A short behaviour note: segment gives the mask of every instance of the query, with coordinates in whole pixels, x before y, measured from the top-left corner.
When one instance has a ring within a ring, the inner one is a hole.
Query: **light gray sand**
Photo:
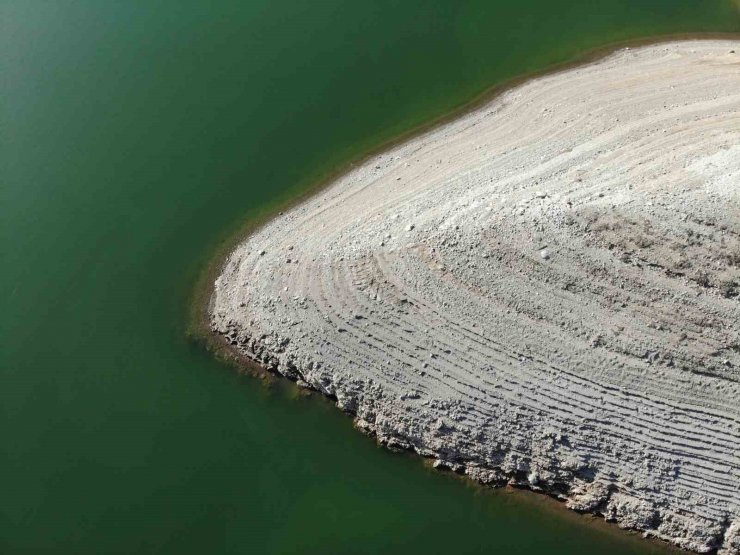
[[[311,199],[263,227],[234,250],[215,285],[211,326],[244,354],[263,365],[337,399],[337,403],[383,443],[408,448],[485,483],[515,483],[558,495],[573,509],[601,514],[617,523],[698,551],[740,551],[740,41],[689,41],[622,50],[597,63],[529,81],[462,118],[369,160]]]

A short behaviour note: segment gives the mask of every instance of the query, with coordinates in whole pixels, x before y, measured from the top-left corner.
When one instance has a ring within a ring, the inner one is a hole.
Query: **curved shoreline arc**
[[[205,277],[207,289],[203,290],[207,297],[200,297],[200,303],[195,307],[199,315],[196,321],[199,325],[200,331],[205,332],[206,344],[221,358],[229,360],[242,368],[263,372],[267,371],[228,346],[222,337],[211,332],[207,325],[207,319],[213,291],[213,281],[208,277],[217,275],[237,245],[249,237],[281,212],[318,194],[341,177],[369,159],[465,116],[492,101],[501,94],[517,86],[539,77],[553,75],[572,68],[590,65],[599,61],[620,50],[636,46],[645,46],[681,40],[699,40],[728,39],[737,40],[740,36],[736,34],[715,34],[686,37],[664,36],[659,39],[621,42],[587,52],[577,61],[557,65],[543,71],[518,77],[490,88],[463,106],[392,140],[387,142],[366,154],[342,166],[327,177],[316,182],[314,186],[284,203],[279,202],[270,215],[260,219],[249,221],[241,231],[233,236],[233,241],[224,245],[221,257],[216,257],[206,271],[213,272]]]
[[[248,360],[234,359],[235,351],[224,357],[218,356],[224,347],[229,351],[234,351],[210,330],[207,321],[212,299],[215,278],[219,275],[230,255],[239,244],[254,234],[280,214],[319,194],[339,179],[372,158],[463,117],[471,113],[512,89],[537,78],[555,75],[568,70],[594,64],[620,50],[680,41],[701,40],[740,40],[740,33],[679,33],[632,39],[614,42],[586,50],[571,60],[555,64],[538,71],[523,73],[486,88],[481,92],[462,104],[379,144],[318,176],[308,180],[305,187],[297,184],[281,193],[278,198],[253,216],[232,225],[214,242],[214,252],[206,257],[207,261],[202,269],[197,272],[188,302],[186,336],[199,343],[225,361],[231,360],[261,375],[265,370]]]

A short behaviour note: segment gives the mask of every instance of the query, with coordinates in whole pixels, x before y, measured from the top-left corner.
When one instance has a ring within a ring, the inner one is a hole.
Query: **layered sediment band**
[[[270,222],[236,248],[216,282],[211,307],[211,326],[240,352],[263,365],[333,397],[382,443],[409,448],[487,484],[513,482],[562,497],[570,508],[593,513],[692,550],[740,553],[740,43],[736,41],[688,41],[621,50],[598,62],[532,80],[497,97],[484,107],[367,161],[312,198]]]

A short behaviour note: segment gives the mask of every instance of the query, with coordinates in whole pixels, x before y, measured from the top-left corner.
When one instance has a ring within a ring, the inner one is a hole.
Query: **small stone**
[[[412,231],[415,227],[415,225],[413,224],[409,224],[406,229],[408,231]]]
[[[540,252],[540,257],[544,260],[549,260],[550,258],[550,254],[548,250],[546,249],[542,249]]]
[[[261,250],[259,253],[260,256],[262,256],[266,254],[266,251],[265,250]]]

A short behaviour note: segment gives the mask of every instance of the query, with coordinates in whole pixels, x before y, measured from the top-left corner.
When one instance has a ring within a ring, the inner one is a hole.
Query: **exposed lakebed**
[[[619,524],[700,552],[738,553],[740,543],[740,252],[740,40],[674,42],[620,50],[601,60],[521,84],[464,116],[367,160],[311,199],[274,219],[233,251],[214,287],[211,324],[240,354],[331,397],[383,444],[410,449],[485,484],[516,484],[551,493],[576,510],[598,513]]]

